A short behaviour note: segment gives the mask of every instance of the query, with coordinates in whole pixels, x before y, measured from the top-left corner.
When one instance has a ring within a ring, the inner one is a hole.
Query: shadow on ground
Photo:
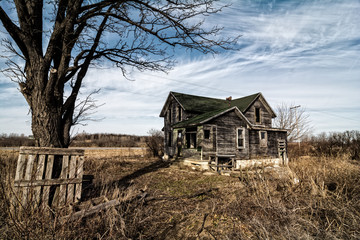
[[[99,197],[102,191],[102,190],[106,189],[111,191],[116,188],[119,188],[124,190],[130,186],[132,181],[143,175],[147,174],[148,173],[157,171],[157,170],[162,168],[166,168],[170,166],[172,162],[159,159],[159,160],[151,164],[137,170],[132,173],[125,176],[118,180],[113,181],[105,185],[96,185],[91,183],[86,186],[83,187],[82,196],[82,200],[87,200],[92,198]]]

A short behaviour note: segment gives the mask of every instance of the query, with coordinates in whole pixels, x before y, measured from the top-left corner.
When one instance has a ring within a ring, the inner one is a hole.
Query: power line
[[[331,113],[325,111],[317,110],[309,110],[309,112],[316,112],[326,114],[331,116],[335,116],[336,117],[345,119],[357,122],[360,122],[360,121],[355,119],[346,117],[339,115]]]

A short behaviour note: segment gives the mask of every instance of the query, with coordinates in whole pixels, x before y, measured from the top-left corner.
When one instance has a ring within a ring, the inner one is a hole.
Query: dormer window
[[[260,125],[261,121],[261,109],[259,108],[255,108],[255,123],[259,123]]]

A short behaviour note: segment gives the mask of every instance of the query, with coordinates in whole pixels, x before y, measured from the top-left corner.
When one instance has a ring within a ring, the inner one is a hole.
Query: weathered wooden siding
[[[208,123],[217,126],[216,135],[216,151],[218,155],[234,155],[238,158],[246,159],[249,155],[249,147],[247,139],[249,138],[248,132],[247,125],[245,121],[239,118],[235,111],[231,111],[214,119]],[[245,133],[245,146],[242,150],[237,148],[237,128],[244,127]]]
[[[271,114],[267,109],[263,103],[261,101],[259,97],[244,114],[245,116],[252,124],[257,125],[261,125],[267,127],[271,127],[272,123],[272,119]],[[255,110],[256,108],[260,108],[260,123],[256,123],[255,120]]]
[[[171,129],[171,125],[175,124],[181,120],[185,119],[186,115],[181,107],[175,99],[171,96],[169,100],[169,104],[164,118],[164,123],[165,149],[165,153],[171,156],[175,155],[177,146],[177,137],[176,133],[174,133],[172,127]],[[170,139],[172,143],[171,146],[168,145]],[[180,113],[180,117],[179,119],[179,115]],[[170,135],[171,132],[171,137]]]
[[[206,124],[202,127],[201,131],[201,135],[200,133],[199,138],[200,145],[205,153],[215,153],[216,149],[216,125]],[[205,139],[204,137],[204,133],[206,130],[210,131],[209,138],[210,139]]]
[[[280,139],[285,139],[286,141],[286,132],[282,131],[266,131],[267,133],[267,144],[265,147],[260,145],[260,136],[259,132],[264,130],[250,130],[249,133],[250,154],[250,158],[272,157],[278,157],[278,151],[277,140]]]

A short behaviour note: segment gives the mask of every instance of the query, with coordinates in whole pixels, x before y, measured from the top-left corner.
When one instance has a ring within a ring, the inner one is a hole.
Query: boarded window
[[[260,147],[267,147],[267,132],[265,131],[260,131],[259,133],[260,143]]]
[[[257,123],[261,123],[261,119],[260,116],[261,118],[260,114],[261,110],[260,108],[255,108],[255,122]]]
[[[205,131],[204,129],[204,139],[210,139],[210,130],[206,129]]]
[[[237,131],[237,147],[240,148],[244,148],[245,146],[245,132],[244,128],[238,128]]]

